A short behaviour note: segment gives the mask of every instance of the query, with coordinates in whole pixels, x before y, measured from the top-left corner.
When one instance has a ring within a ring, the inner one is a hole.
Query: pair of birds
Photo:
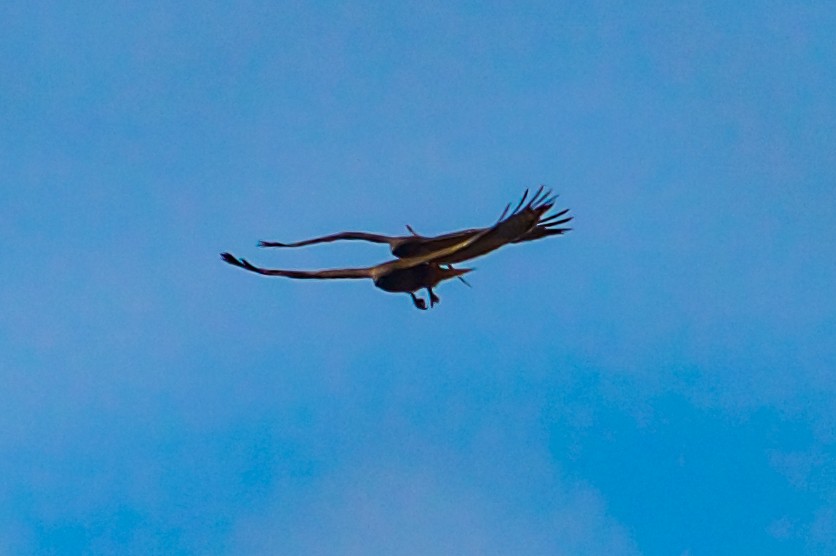
[[[427,301],[416,296],[414,292],[427,289],[430,308],[440,301],[432,289],[443,281],[455,278],[464,281],[463,275],[474,270],[470,268],[455,268],[451,265],[479,257],[510,243],[518,243],[566,233],[572,228],[560,227],[572,220],[572,216],[564,217],[569,209],[565,209],[550,216],[545,216],[554,206],[556,197],[542,185],[526,204],[528,189],[512,212],[509,203],[496,223],[490,227],[464,230],[431,237],[420,236],[408,225],[409,236],[388,236],[363,232],[344,232],[291,243],[259,241],[259,247],[297,247],[340,240],[360,240],[389,245],[391,252],[397,259],[371,267],[307,271],[260,268],[227,252],[220,254],[225,262],[252,272],[268,276],[280,276],[297,279],[372,279],[375,286],[387,292],[408,293],[417,309],[427,310]]]

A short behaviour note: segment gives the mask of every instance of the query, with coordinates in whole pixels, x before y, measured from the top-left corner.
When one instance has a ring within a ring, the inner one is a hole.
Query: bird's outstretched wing
[[[395,271],[411,268],[422,264],[434,262],[440,258],[449,256],[471,245],[487,235],[504,226],[509,227],[509,222],[520,216],[515,213],[505,220],[500,219],[493,227],[487,228],[465,237],[459,238],[455,243],[444,248],[422,255],[394,260],[371,267],[308,271],[276,269],[265,269],[251,264],[245,259],[240,259],[227,252],[221,253],[221,258],[227,263],[249,271],[269,276],[280,276],[299,279],[343,279],[374,278]],[[502,217],[507,213],[507,207]]]
[[[396,271],[409,269],[420,265],[433,262],[435,258],[451,254],[458,250],[466,247],[494,228],[487,228],[481,233],[465,238],[456,244],[436,252],[414,257],[393,260],[372,267],[362,268],[352,268],[306,271],[278,269],[268,269],[255,266],[245,259],[236,257],[228,252],[221,253],[221,258],[227,263],[252,272],[268,276],[278,276],[299,279],[347,279],[370,278],[374,279]]]
[[[568,213],[570,209],[565,209],[557,213],[544,218],[540,218],[537,223],[530,231],[511,241],[511,243],[519,243],[536,240],[554,235],[561,235],[571,230],[571,228],[559,227],[571,221],[573,217],[560,218]],[[468,229],[432,237],[419,236],[410,225],[406,227],[413,233],[413,241],[420,241],[422,248],[429,252],[453,245],[469,237],[485,230],[487,228]]]
[[[449,264],[471,259],[488,253],[530,232],[537,224],[540,219],[554,204],[554,198],[549,198],[542,186],[527,205],[522,206],[528,194],[528,190],[515,208],[508,216],[509,204],[505,209],[499,219],[494,225],[459,238],[456,242],[446,247],[422,255],[392,260],[372,267],[306,271],[261,268],[251,264],[245,259],[240,259],[226,252],[220,255],[225,262],[249,271],[269,276],[280,276],[299,279],[340,279],[377,278],[396,271],[408,269],[424,264]]]
[[[527,233],[520,237],[512,241],[512,243],[518,243],[535,240],[554,235],[561,235],[572,230],[572,228],[558,227],[571,221],[574,218],[571,216],[560,218],[568,213],[569,209],[565,209],[546,218],[541,218],[536,226]]]
[[[255,266],[245,259],[236,257],[228,252],[221,253],[221,258],[227,263],[255,273],[270,276],[279,276],[298,279],[340,279],[377,278],[395,271],[408,269],[431,262],[438,257],[451,254],[458,250],[466,247],[493,229],[487,227],[484,231],[461,240],[456,244],[435,252],[414,257],[393,260],[371,267],[305,271],[278,269],[268,269]]]
[[[509,204],[505,209],[499,219],[493,226],[481,229],[444,248],[422,255],[394,260],[374,267],[375,276],[398,270],[404,269],[427,263],[446,265],[478,257],[498,248],[531,231],[537,224],[542,215],[553,206],[554,198],[549,198],[547,191],[544,195],[542,186],[527,205],[522,206],[528,194],[527,190],[515,209],[508,216]]]
[[[433,261],[439,264],[451,264],[473,259],[479,257],[510,243],[527,240],[526,236],[532,233],[543,220],[543,215],[549,211],[554,205],[556,197],[552,196],[550,191],[541,186],[526,204],[529,191],[527,190],[510,215],[506,217],[510,208],[510,203],[504,210],[499,222],[492,227],[488,228],[472,237],[466,244],[460,244],[460,248],[452,251],[441,253]]]
[[[390,245],[402,237],[396,236],[388,236],[380,234],[361,232],[347,231],[296,242],[288,243],[273,241],[258,241],[258,247],[300,247],[314,244],[325,243],[342,240],[360,240],[375,243]]]
[[[359,240],[388,245],[395,256],[401,258],[410,258],[428,254],[459,245],[461,242],[489,229],[485,228],[467,229],[434,236],[423,236],[415,232],[412,227],[406,226],[411,235],[405,236],[392,236],[357,231],[342,232],[291,243],[272,241],[259,241],[258,247],[299,247],[342,240]],[[539,239],[553,235],[562,235],[572,229],[556,227],[571,221],[572,217],[560,219],[570,209],[566,209],[558,213],[542,219],[526,234],[511,241],[512,244]],[[530,191],[527,190],[514,212],[515,213],[521,208]],[[544,193],[542,185],[532,200]],[[548,196],[548,192],[542,195],[541,202]]]
[[[267,269],[253,265],[243,258],[238,258],[227,252],[223,252],[220,256],[225,262],[252,272],[268,276],[280,276],[297,279],[351,279],[368,278],[372,277],[372,268],[355,268],[324,270],[305,271],[276,269]]]

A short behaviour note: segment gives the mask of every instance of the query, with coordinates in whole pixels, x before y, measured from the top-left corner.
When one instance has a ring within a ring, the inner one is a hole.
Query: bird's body
[[[404,269],[395,270],[374,278],[374,285],[380,289],[385,291],[394,293],[403,292],[407,293],[419,291],[424,288],[430,288],[434,287],[444,279],[452,276],[443,272],[444,270],[437,265],[425,263],[420,265]],[[463,269],[462,273],[469,271],[469,269]]]
[[[370,278],[379,289],[389,292],[408,293],[418,309],[426,309],[426,303],[414,295],[417,290],[427,289],[431,306],[440,301],[432,289],[442,281],[459,277],[473,269],[455,269],[450,265],[479,257],[509,243],[516,243],[564,233],[569,229],[552,227],[572,219],[557,220],[565,211],[544,219],[543,215],[553,207],[555,198],[548,198],[541,188],[523,208],[528,191],[506,219],[510,204],[505,210],[497,223],[487,228],[464,230],[430,238],[421,237],[408,227],[413,236],[382,236],[360,232],[346,232],[291,244],[272,242],[260,242],[261,246],[295,247],[344,239],[357,239],[379,243],[388,243],[393,253],[400,258],[371,267],[308,271],[259,268],[228,253],[221,253],[223,261],[249,271],[269,276],[280,276],[298,279],[351,279]]]

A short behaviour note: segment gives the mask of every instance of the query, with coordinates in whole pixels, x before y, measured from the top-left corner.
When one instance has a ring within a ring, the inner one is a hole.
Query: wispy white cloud
[[[469,480],[466,470],[451,471],[439,463],[426,462],[413,467],[390,461],[368,461],[361,465],[343,469],[323,478],[315,487],[301,496],[288,498],[278,491],[270,508],[242,520],[237,524],[232,545],[232,553],[261,554],[291,553],[308,554],[458,554],[567,554],[638,554],[638,549],[625,528],[607,515],[605,503],[594,489],[580,484],[551,485],[549,500],[535,511],[514,502],[506,484],[497,484],[494,489],[479,488]]]

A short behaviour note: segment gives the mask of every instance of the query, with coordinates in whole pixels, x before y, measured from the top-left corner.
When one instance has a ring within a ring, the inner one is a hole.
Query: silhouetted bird
[[[466,230],[432,238],[411,237],[419,242],[411,244],[407,242],[394,243],[386,241],[401,258],[370,267],[307,271],[259,268],[226,252],[221,254],[222,259],[229,264],[257,273],[269,276],[280,276],[298,279],[350,279],[371,278],[377,287],[385,291],[409,293],[416,307],[426,309],[426,303],[414,294],[418,290],[427,289],[431,307],[440,300],[431,289],[445,280],[462,276],[473,269],[455,269],[448,265],[482,256],[504,245],[564,233],[568,229],[554,229],[550,227],[566,222],[571,218],[558,222],[554,220],[566,212],[543,219],[543,215],[554,206],[554,197],[549,198],[542,187],[523,208],[528,190],[509,216],[510,204],[506,207],[497,223],[490,227],[474,230]],[[344,239],[358,239],[358,237],[334,237],[340,234],[297,244],[280,244],[284,246],[292,246]],[[416,254],[408,255],[401,249],[411,249]],[[376,238],[387,237],[372,235]]]

